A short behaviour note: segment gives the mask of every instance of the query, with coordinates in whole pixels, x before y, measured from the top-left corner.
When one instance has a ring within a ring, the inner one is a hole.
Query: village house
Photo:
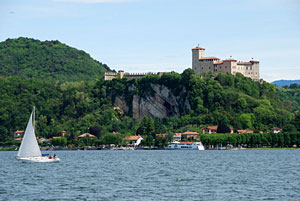
[[[181,141],[182,133],[174,133],[173,137],[173,141]]]
[[[123,139],[126,141],[129,141],[131,145],[136,146],[138,146],[141,142],[143,139],[141,136],[127,136]]]
[[[96,136],[89,133],[85,133],[80,135],[79,134],[78,138],[82,138],[87,137],[92,138],[96,138]]]
[[[274,133],[279,133],[283,132],[283,129],[275,127],[273,128],[271,128],[271,132]]]
[[[210,126],[206,127],[202,129],[203,133],[209,133],[207,134],[217,133],[218,126]],[[230,128],[230,133],[233,133],[234,129],[232,128]]]
[[[21,130],[21,131],[18,130],[14,132],[14,137],[18,137],[23,136],[25,131]]]
[[[189,139],[194,138],[192,139],[197,139],[199,137],[199,133],[190,131],[185,131],[187,132],[182,133],[181,138]]]
[[[237,130],[237,134],[248,133],[254,133],[254,131],[252,130]]]

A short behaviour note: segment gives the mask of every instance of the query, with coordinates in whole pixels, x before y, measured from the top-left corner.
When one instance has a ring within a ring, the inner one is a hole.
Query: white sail
[[[21,158],[36,157],[41,157],[41,152],[37,142],[34,129],[33,119],[34,113],[34,109],[33,112],[32,112],[26,128],[20,148],[18,152],[17,157]]]

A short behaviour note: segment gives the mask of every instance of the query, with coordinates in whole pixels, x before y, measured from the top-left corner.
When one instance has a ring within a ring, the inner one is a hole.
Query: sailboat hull
[[[58,157],[50,159],[51,158],[45,157],[31,157],[23,158],[17,157],[15,158],[23,162],[30,162],[45,163],[58,162],[61,160]]]

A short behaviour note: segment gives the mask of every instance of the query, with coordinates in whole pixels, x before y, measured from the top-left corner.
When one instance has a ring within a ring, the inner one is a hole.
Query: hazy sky
[[[252,58],[260,61],[261,77],[268,81],[280,79],[300,79],[300,0],[172,0],[0,0],[0,42],[8,38],[27,37],[43,40],[58,40],[68,45],[88,52],[92,57],[116,70],[124,70],[128,72],[143,72],[172,71],[181,72],[187,68],[191,68],[191,49],[198,44],[206,49],[206,56],[215,56],[225,60],[231,56],[237,60],[248,61]]]

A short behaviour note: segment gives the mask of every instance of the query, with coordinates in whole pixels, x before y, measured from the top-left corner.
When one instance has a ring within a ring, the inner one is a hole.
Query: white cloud
[[[75,3],[85,3],[89,4],[100,3],[117,3],[128,2],[132,2],[136,0],[55,0],[53,1],[60,2]]]

